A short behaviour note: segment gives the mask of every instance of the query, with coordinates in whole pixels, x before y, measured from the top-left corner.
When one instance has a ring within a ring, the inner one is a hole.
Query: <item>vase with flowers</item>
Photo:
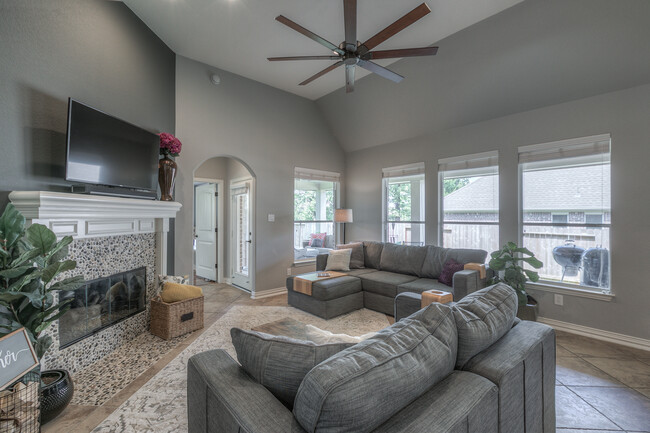
[[[170,157],[175,157],[179,156],[182,146],[180,140],[170,133],[160,133],[160,154],[164,156],[159,161],[159,176],[158,176],[161,193],[160,201],[173,201],[173,191],[177,168],[177,163]]]

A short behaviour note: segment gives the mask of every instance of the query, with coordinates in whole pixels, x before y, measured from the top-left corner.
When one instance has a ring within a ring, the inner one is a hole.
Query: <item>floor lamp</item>
[[[335,209],[334,218],[334,223],[343,223],[343,243],[347,242],[346,241],[345,236],[345,223],[353,223],[353,213],[352,209]]]

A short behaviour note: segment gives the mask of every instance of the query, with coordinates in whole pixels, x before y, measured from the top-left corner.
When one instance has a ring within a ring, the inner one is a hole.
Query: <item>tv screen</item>
[[[70,98],[68,110],[67,150],[66,165],[66,181],[123,187],[151,191],[155,191],[157,186],[157,173],[159,149],[159,137],[155,134],[94,109]]]

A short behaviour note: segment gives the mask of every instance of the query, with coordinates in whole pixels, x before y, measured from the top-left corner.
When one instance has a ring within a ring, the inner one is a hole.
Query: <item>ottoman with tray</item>
[[[288,299],[288,303],[292,306],[325,319],[329,319],[364,307],[363,296],[361,282],[358,278],[345,275],[333,278],[323,279],[322,280],[316,279],[311,283],[311,295],[306,294],[296,290],[294,278],[287,279]],[[310,277],[311,273],[296,277]]]

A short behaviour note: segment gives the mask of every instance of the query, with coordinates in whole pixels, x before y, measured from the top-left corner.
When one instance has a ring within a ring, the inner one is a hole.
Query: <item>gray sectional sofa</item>
[[[290,305],[318,316],[327,319],[358,309],[366,308],[392,315],[394,314],[394,300],[398,294],[406,292],[420,294],[424,291],[434,289],[452,292],[455,300],[459,300],[468,294],[486,286],[487,278],[481,279],[478,272],[473,270],[465,270],[455,273],[453,277],[453,288],[437,281],[447,260],[453,259],[461,263],[484,263],[487,255],[487,251],[472,249],[451,249],[434,246],[409,246],[370,241],[363,241],[363,261],[352,267],[345,277],[334,278],[313,283],[311,297],[293,290],[293,276],[287,278],[288,301]],[[328,255],[317,255],[316,270],[325,270]]]
[[[513,289],[500,283],[474,293],[451,305],[434,303],[355,345],[336,347],[325,347],[286,338],[236,329],[231,332],[240,365],[223,350],[213,350],[193,356],[188,362],[188,425],[190,433],[233,432],[261,433],[372,432],[498,433],[555,433],[555,335],[553,329],[543,324],[516,320],[517,297]]]

